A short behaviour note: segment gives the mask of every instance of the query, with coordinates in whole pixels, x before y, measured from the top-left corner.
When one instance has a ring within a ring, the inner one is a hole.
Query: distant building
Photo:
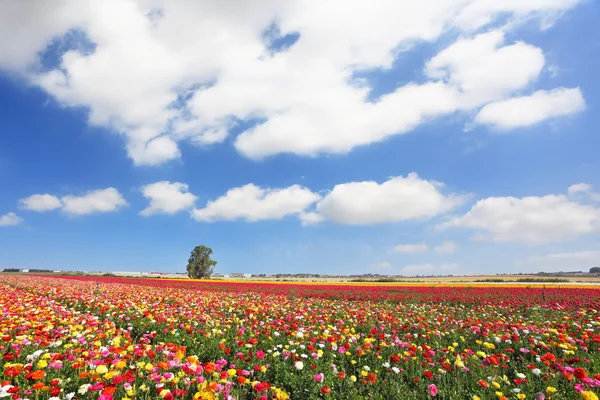
[[[230,277],[235,278],[246,278],[251,276],[251,274],[241,273],[232,273],[231,272]]]

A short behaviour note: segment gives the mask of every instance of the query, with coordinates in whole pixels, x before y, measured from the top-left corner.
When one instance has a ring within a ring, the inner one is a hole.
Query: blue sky
[[[283,272],[417,274],[456,274],[582,270],[600,264],[600,175],[598,121],[600,41],[596,26],[600,13],[598,2],[569,0],[498,5],[481,0],[447,1],[408,7],[412,2],[391,2],[374,10],[365,2],[328,3],[270,2],[250,9],[224,2],[176,3],[126,1],[115,4],[66,1],[46,11],[42,3],[0,4],[0,76],[0,267],[117,271],[184,271],[189,252],[197,243],[213,247],[218,272],[278,273]]]

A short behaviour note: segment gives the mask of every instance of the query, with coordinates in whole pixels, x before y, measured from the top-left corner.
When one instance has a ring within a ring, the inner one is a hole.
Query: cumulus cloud
[[[261,121],[242,132],[235,140],[235,147],[247,157],[258,158],[284,152],[309,155],[346,152],[357,146],[382,141],[392,135],[406,133],[429,119],[499,101],[534,82],[545,62],[541,49],[519,42],[506,44],[500,29],[473,37],[475,32],[502,17],[507,31],[518,21],[533,18],[547,20],[575,6],[579,0],[526,0],[497,2],[488,0],[386,0],[375,6],[364,0],[320,2],[261,0],[257,2],[127,0],[115,2],[60,0],[49,5],[42,2],[0,2],[0,36],[13,38],[0,44],[0,68],[19,75],[41,88],[65,107],[82,107],[88,110],[90,124],[108,127],[125,137],[127,153],[136,165],[155,165],[182,157],[178,142],[185,140],[204,146],[224,141],[238,120]],[[463,37],[433,58],[427,65],[428,82],[402,85],[373,102],[368,100],[369,86],[353,79],[353,72],[389,67],[416,42],[434,42],[447,31],[459,32]],[[50,44],[58,44],[57,65],[43,65],[42,57]],[[296,34],[297,41],[283,50],[274,48],[274,41]]]
[[[444,241],[444,242],[434,248],[435,253],[453,253],[458,247],[455,242],[449,241]]]
[[[454,263],[445,263],[437,264],[427,263],[425,264],[413,264],[407,265],[402,268],[400,272],[403,275],[411,276],[418,275],[424,276],[427,275],[446,275],[451,274],[458,270],[458,264]]]
[[[128,204],[118,190],[112,187],[108,188],[89,191],[82,195],[67,195],[60,198],[53,195],[45,194],[36,194],[20,200],[20,204],[22,208],[33,211],[42,212],[59,209],[68,214],[73,216],[113,212]]]
[[[62,202],[58,197],[48,194],[37,194],[20,200],[20,206],[22,209],[40,212],[51,211],[62,207]]]
[[[482,108],[473,121],[477,124],[491,125],[501,130],[506,130],[533,125],[549,119],[571,115],[585,110],[585,102],[580,89],[578,88],[569,89],[565,88],[559,88],[549,91],[540,90],[528,96],[516,97],[488,104]]]
[[[430,247],[426,244],[404,244],[402,245],[398,245],[394,248],[395,252],[402,253],[423,253],[428,251]]]
[[[23,221],[23,219],[15,214],[14,212],[10,212],[6,214],[1,216],[0,217],[0,227],[13,226],[20,225]]]
[[[141,188],[143,196],[150,200],[150,205],[139,213],[145,217],[157,213],[174,214],[180,211],[192,208],[197,198],[197,197],[188,191],[189,189],[187,184],[176,182],[162,181],[146,185]]]
[[[372,270],[379,271],[387,271],[391,270],[393,266],[392,265],[390,262],[386,261],[382,261],[371,265],[370,269]]]
[[[555,272],[582,271],[587,272],[591,267],[600,266],[600,251],[592,250],[590,251],[567,252],[561,253],[551,253],[539,256],[534,256],[518,261],[517,265],[522,272]]]
[[[600,209],[590,205],[578,202],[565,195],[558,195],[534,196],[520,198],[512,197],[491,197],[480,200],[464,215],[454,217],[438,226],[438,229],[457,228],[465,228],[472,229],[478,232],[473,238],[477,240],[500,242],[515,242],[533,245],[567,240],[575,238],[581,235],[593,233],[600,231]]]
[[[289,215],[299,215],[309,206],[320,199],[319,195],[306,188],[299,185],[293,185],[289,187],[280,189],[262,188],[253,184],[246,185],[228,190],[226,194],[213,201],[209,201],[205,208],[192,210],[192,217],[199,221],[206,222],[212,222],[220,220],[234,220],[241,219],[252,222],[263,220],[277,220]]]
[[[73,215],[85,215],[89,214],[113,212],[128,204],[123,197],[115,188],[109,187],[109,188],[90,191],[81,196],[68,195],[61,198],[63,204],[62,209],[65,213]]]
[[[600,193],[594,192],[592,189],[592,185],[585,183],[580,183],[572,185],[568,189],[568,193],[570,196],[586,198],[596,202],[600,202]]]
[[[316,204],[316,213],[323,219],[342,224],[353,225],[365,225],[408,220],[431,218],[454,209],[464,203],[469,196],[442,193],[442,183],[421,179],[415,172],[404,177],[393,177],[381,184],[374,181],[351,182],[337,185],[321,200]]]

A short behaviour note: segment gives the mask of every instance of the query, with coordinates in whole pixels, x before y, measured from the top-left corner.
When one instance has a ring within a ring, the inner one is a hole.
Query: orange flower
[[[31,375],[31,378],[34,380],[39,380],[45,377],[45,373],[44,370],[36,370],[38,371],[34,371]]]

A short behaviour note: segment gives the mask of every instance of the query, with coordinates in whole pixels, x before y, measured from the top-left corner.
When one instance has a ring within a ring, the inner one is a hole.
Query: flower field
[[[0,275],[0,353],[2,357],[0,398],[25,399],[280,399],[598,399],[600,384],[600,290],[592,288],[460,286],[293,284],[87,277],[55,277]]]

